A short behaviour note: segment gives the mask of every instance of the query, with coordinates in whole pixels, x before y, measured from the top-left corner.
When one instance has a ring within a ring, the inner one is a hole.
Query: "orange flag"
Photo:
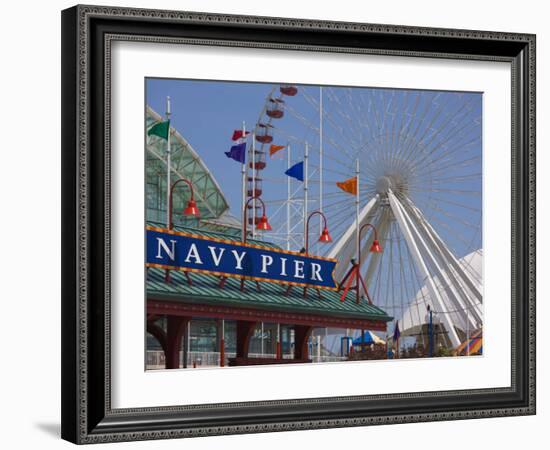
[[[354,177],[349,179],[342,182],[337,182],[336,184],[339,188],[348,193],[353,195],[357,195],[357,179],[358,178]]]
[[[287,147],[285,146],[272,144],[270,147],[269,151],[270,157],[271,157],[279,151]]]

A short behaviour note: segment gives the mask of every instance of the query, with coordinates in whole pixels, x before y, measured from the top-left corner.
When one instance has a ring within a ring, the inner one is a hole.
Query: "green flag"
[[[168,139],[168,137],[170,126],[170,121],[169,120],[162,122],[158,122],[151,127],[146,134],[150,135],[148,136],[155,135],[162,138],[166,140]]]

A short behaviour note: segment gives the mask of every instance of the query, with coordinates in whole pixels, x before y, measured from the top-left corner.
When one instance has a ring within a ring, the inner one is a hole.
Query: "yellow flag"
[[[270,147],[269,151],[270,157],[271,157],[279,151],[287,147],[285,146],[272,144]]]
[[[358,178],[354,177],[349,179],[342,182],[337,182],[336,185],[345,192],[346,192],[353,195],[357,195],[357,179]]]

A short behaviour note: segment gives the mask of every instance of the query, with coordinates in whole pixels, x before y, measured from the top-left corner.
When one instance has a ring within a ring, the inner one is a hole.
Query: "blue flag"
[[[246,143],[243,143],[232,146],[228,152],[224,152],[228,158],[230,158],[235,160],[241,163],[245,163],[246,147]]]
[[[298,179],[298,180],[303,182],[304,180],[304,171],[303,162],[299,162],[291,167],[287,170],[286,169],[285,174],[291,177]]]

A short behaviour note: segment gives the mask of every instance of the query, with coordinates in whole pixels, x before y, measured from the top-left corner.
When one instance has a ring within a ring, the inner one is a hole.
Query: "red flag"
[[[235,141],[239,139],[243,138],[243,131],[241,130],[234,130],[232,137],[232,140]],[[245,136],[251,133],[248,130],[245,134]]]

